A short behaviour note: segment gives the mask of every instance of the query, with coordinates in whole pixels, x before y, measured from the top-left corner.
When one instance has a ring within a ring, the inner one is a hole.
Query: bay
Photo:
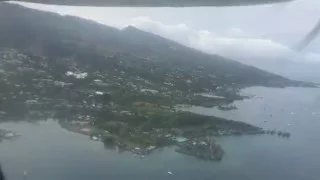
[[[125,180],[137,179],[141,180],[158,179],[180,179],[186,180],[211,179],[268,180],[272,179],[309,180],[318,179],[320,175],[319,166],[320,168],[320,137],[318,132],[320,127],[320,89],[298,88],[271,88],[255,87],[242,90],[243,94],[255,96],[255,97],[233,103],[239,108],[231,111],[220,111],[214,108],[192,107],[184,109],[192,112],[222,117],[250,123],[268,129],[273,129],[290,132],[292,136],[287,139],[269,135],[253,136],[225,137],[216,139],[225,148],[226,154],[221,162],[215,162],[201,161],[195,158],[176,153],[173,148],[166,148],[158,151],[143,159],[136,158],[130,153],[118,153],[112,150],[105,149],[101,142],[92,141],[86,136],[70,132],[62,128],[54,121],[50,120],[37,123],[0,123],[0,128],[12,130],[22,134],[18,139],[11,141],[3,141],[0,145],[0,161],[8,179],[23,179],[23,172],[28,171],[27,179],[39,180],[45,179],[76,180],[87,179],[116,179]],[[172,171],[172,176],[167,172]]]

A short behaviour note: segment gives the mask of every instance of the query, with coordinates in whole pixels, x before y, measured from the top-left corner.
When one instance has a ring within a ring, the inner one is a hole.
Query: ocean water
[[[256,87],[243,90],[243,94],[255,95],[256,97],[250,99],[234,102],[239,109],[231,111],[220,111],[214,108],[191,107],[186,110],[198,113],[219,116],[240,121],[248,122],[265,128],[291,132],[291,137],[287,139],[269,135],[253,136],[230,137],[218,138],[217,140],[227,152],[221,162],[215,162],[201,161],[195,158],[176,153],[173,148],[164,148],[143,159],[136,158],[130,153],[118,153],[114,151],[105,149],[102,143],[89,140],[89,137],[64,130],[55,121],[46,121],[33,124],[29,123],[6,123],[0,124],[0,128],[11,129],[23,135],[14,141],[3,141],[0,145],[0,160],[8,180],[14,180],[23,179],[23,171],[29,172],[25,179],[40,180],[60,179],[58,180],[111,179],[130,180],[134,179],[141,180],[161,179],[190,180],[222,179],[255,180],[285,179],[296,180],[315,180],[320,178],[320,137],[319,133],[320,127],[320,90],[305,88],[271,88]],[[167,173],[172,171],[172,175]]]

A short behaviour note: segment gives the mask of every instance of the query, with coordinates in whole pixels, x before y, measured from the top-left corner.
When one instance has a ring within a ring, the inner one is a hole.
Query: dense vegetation
[[[280,86],[293,85],[291,81],[276,75],[220,57],[206,54],[152,34],[144,32],[133,27],[129,27],[122,30],[106,26],[90,21],[68,16],[61,16],[56,14],[37,11],[10,4],[1,4],[0,9],[0,46],[7,47],[16,48],[23,51],[28,50],[35,54],[48,57],[52,61],[56,62],[68,60],[75,60],[79,63],[95,63],[94,68],[98,68],[99,62],[105,59],[112,59],[117,60],[121,59],[150,61],[148,65],[139,69],[128,66],[127,71],[131,70],[143,76],[147,76],[151,73],[139,72],[143,69],[148,70],[148,68],[159,67],[168,71],[172,71],[178,68],[182,69],[185,73],[180,75],[186,78],[197,73],[201,76],[201,81],[196,83],[206,83],[213,80],[219,85],[224,84],[230,85],[233,83],[249,86],[249,85]],[[160,81],[164,79],[157,79],[156,73],[149,78]],[[199,86],[195,83],[193,87]],[[159,75],[164,75],[160,71]],[[202,72],[200,75],[198,71]]]

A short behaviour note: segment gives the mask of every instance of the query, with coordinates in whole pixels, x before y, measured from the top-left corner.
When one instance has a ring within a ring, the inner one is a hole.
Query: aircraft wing
[[[252,5],[272,3],[277,3],[291,1],[293,0],[17,0],[20,1],[47,4],[63,5],[82,6],[102,6],[125,7],[185,7],[206,6],[237,6]]]

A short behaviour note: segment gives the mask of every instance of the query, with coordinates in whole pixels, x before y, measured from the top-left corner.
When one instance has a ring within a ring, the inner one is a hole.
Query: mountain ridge
[[[202,65],[209,70],[211,68],[212,72],[218,73],[220,77],[230,73],[234,79],[235,83],[247,85],[259,85],[274,86],[259,82],[259,78],[264,79],[263,81],[278,79],[283,83],[294,84],[294,82],[274,74],[216,55],[211,55],[189,47],[180,44],[174,41],[146,32],[134,27],[130,26],[121,30],[98,23],[91,20],[87,20],[71,16],[63,16],[53,13],[29,9],[21,6],[13,4],[0,3],[0,46],[30,51],[38,55],[48,56],[54,58],[61,58],[72,57],[77,53],[81,51],[88,51],[108,57],[113,56],[119,53],[130,53],[143,59],[166,61],[170,63],[177,63],[183,66],[188,66],[185,64],[190,63],[190,67]]]

